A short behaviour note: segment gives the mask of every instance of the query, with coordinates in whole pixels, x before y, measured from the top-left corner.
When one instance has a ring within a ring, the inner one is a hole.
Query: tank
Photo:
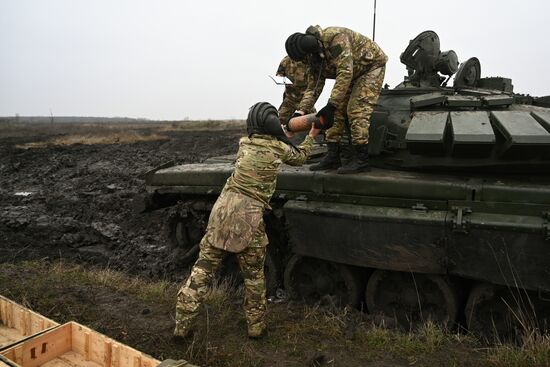
[[[373,171],[341,176],[334,171],[312,172],[307,167],[283,167],[271,205],[274,209],[265,215],[269,243],[266,264],[268,295],[273,296],[279,288],[292,298],[359,307],[370,313],[385,315],[407,328],[430,319],[445,326],[464,325],[471,330],[509,334],[518,325],[544,326],[550,307],[550,105],[550,96],[537,98],[514,93],[511,79],[501,77],[481,77],[481,64],[476,57],[459,64],[455,51],[441,52],[439,38],[435,32],[425,31],[411,41],[399,58],[407,68],[407,77],[394,89],[384,87],[372,118],[369,147]],[[233,157],[218,157],[201,164],[165,165],[146,173],[147,211],[171,206],[167,224],[167,234],[182,262],[193,263],[212,206],[233,168]]]

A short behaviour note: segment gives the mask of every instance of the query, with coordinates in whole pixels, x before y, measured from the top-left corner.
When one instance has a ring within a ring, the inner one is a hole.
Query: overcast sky
[[[249,106],[258,101],[269,101],[277,106],[281,103],[282,87],[276,85],[266,76],[275,74],[279,61],[285,55],[284,42],[291,33],[304,31],[311,24],[346,27],[372,37],[373,0],[358,1],[236,0],[232,1],[150,0],[0,0],[0,115],[48,115],[51,108],[54,115],[107,116],[143,117],[153,119],[214,119],[245,118]],[[431,0],[377,0],[376,41],[389,57],[385,81],[392,87],[404,79],[405,69],[398,58],[411,39],[424,30],[434,30],[439,34],[442,50],[455,49],[461,62],[475,55],[481,62],[482,76],[503,76],[512,78],[515,91],[539,96],[550,94],[550,73],[547,68],[550,58],[549,26],[550,0],[467,0],[453,1]],[[325,105],[332,84],[328,84],[316,106]]]

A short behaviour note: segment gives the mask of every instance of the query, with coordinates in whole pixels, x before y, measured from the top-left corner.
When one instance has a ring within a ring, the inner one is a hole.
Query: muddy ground
[[[550,341],[542,340],[542,358],[522,348],[489,349],[473,337],[428,326],[413,333],[402,333],[389,329],[361,311],[327,309],[290,302],[269,304],[269,337],[257,343],[246,338],[240,291],[222,284],[215,289],[200,320],[198,331],[191,339],[178,343],[171,340],[175,294],[188,269],[174,261],[164,235],[166,209],[142,214],[135,213],[133,202],[144,193],[143,173],[171,159],[181,163],[201,162],[212,156],[235,153],[242,129],[196,131],[179,124],[157,125],[104,125],[61,124],[52,126],[36,125],[0,126],[0,293],[38,311],[59,322],[75,320],[159,358],[184,358],[204,366],[499,366],[529,366],[550,365]]]
[[[136,135],[124,130],[106,133],[119,135],[119,140],[130,135],[129,144],[84,144],[62,145],[70,140],[63,131],[68,127],[61,125],[57,130],[49,133],[30,126],[27,136],[0,136],[0,241],[3,245],[0,249],[0,258],[7,260],[46,258],[67,258],[108,265],[113,268],[153,277],[176,277],[185,270],[178,269],[171,263],[163,233],[164,210],[138,215],[133,209],[133,200],[144,192],[144,180],[139,176],[160,164],[173,160],[183,163],[201,162],[209,157],[235,152],[242,131],[234,130],[221,132],[203,131],[164,131],[156,133],[158,129],[130,128]],[[94,130],[105,131],[105,126],[95,127],[83,127],[76,133],[88,137]],[[136,136],[150,136],[154,134],[159,140],[130,141]],[[48,145],[47,141],[55,141],[57,145]],[[33,148],[24,148],[34,144]]]

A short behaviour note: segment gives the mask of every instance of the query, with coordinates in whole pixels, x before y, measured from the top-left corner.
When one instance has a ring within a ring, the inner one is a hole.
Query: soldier
[[[285,86],[285,90],[283,94],[283,100],[278,110],[280,122],[282,124],[286,124],[295,111],[297,110],[300,103],[307,88],[307,79],[308,75],[307,70],[307,66],[304,62],[293,60],[286,55],[280,62],[276,75],[288,78],[293,83]],[[322,90],[322,86],[316,89],[316,99]],[[312,113],[316,110],[312,107],[310,110],[304,111],[306,113]]]
[[[318,97],[314,92],[317,86],[328,78],[336,80],[328,102],[317,114],[330,122],[334,121],[333,127],[326,132],[328,153],[318,164],[311,167],[312,171],[339,167],[338,173],[352,173],[370,170],[368,163],[368,137],[371,115],[380,94],[384,77],[387,57],[377,44],[363,35],[343,27],[330,27],[323,29],[318,26],[310,26],[305,33],[295,33],[288,38],[285,44],[286,51],[291,59],[305,61],[309,67],[309,71],[313,77],[308,77],[308,86],[295,115],[302,114],[314,105]],[[347,120],[351,134],[352,159],[340,167],[340,141]]]
[[[227,181],[212,210],[204,237],[200,243],[200,253],[188,279],[177,294],[175,337],[184,337],[188,336],[199,311],[199,307],[217,268],[228,253],[236,253],[244,280],[245,290],[244,308],[248,326],[248,336],[252,338],[261,338],[266,332],[265,314],[266,310],[264,263],[268,241],[263,220],[263,209],[270,209],[269,202],[275,189],[277,174],[282,164],[299,165],[304,164],[319,130],[313,126],[301,145],[296,148],[289,142],[279,122],[277,110],[267,102],[260,102],[250,108],[247,120],[247,128],[248,136],[241,138],[234,171]]]

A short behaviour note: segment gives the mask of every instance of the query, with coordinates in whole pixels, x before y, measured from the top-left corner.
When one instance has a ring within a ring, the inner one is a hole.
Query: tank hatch
[[[498,155],[508,158],[531,158],[539,155],[550,147],[550,134],[528,111],[493,111],[491,114],[491,120],[498,132],[497,137],[497,142],[499,146]]]

